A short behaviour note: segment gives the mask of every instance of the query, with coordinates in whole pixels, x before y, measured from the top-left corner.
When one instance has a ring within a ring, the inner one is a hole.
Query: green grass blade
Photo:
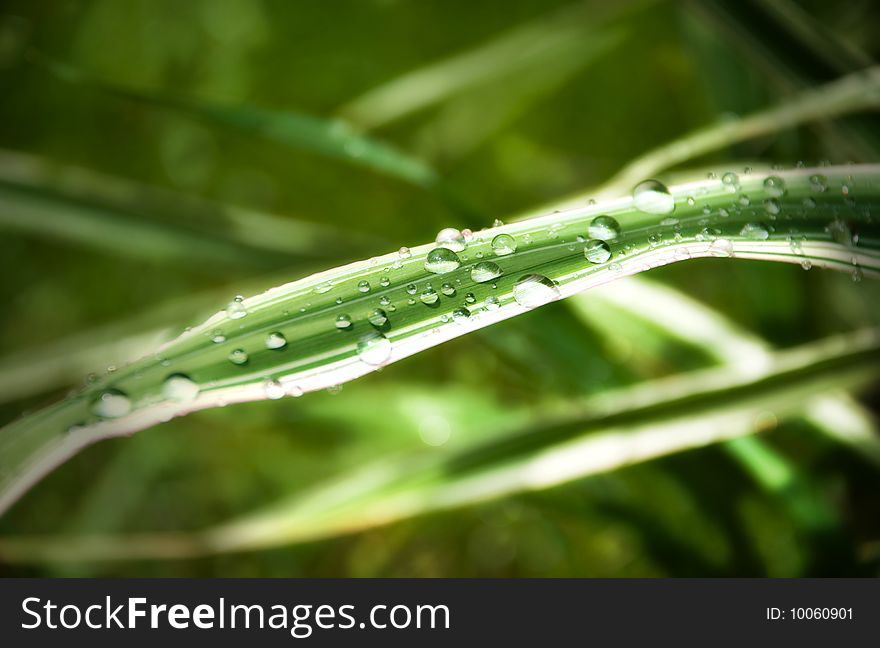
[[[517,315],[543,303],[667,263],[708,256],[779,261],[845,270],[856,279],[880,276],[880,232],[872,214],[880,202],[880,169],[869,164],[744,175],[704,179],[671,187],[671,193],[650,193],[654,201],[640,210],[630,196],[476,233],[459,256],[461,265],[440,275],[426,270],[424,261],[436,245],[424,245],[324,272],[237,302],[143,359],[99,379],[68,399],[15,421],[0,431],[0,509],[5,509],[42,475],[83,447],[102,438],[129,434],[188,412],[231,403],[300,394],[340,384],[455,337]],[[605,251],[596,241],[585,242],[594,218],[607,214],[620,222],[620,234],[608,242],[607,256],[585,260],[585,249]],[[516,237],[516,251],[496,257],[492,242],[499,233]],[[478,265],[492,261],[499,274],[493,278]],[[376,309],[383,308],[387,322],[370,323]],[[275,334],[283,334],[287,344],[271,346]]]
[[[10,562],[83,561],[181,557],[264,548],[331,537],[389,523],[415,515],[478,503],[519,492],[547,489],[569,481],[749,434],[755,415],[769,409],[782,412],[796,411],[831,387],[855,388],[875,379],[880,371],[880,330],[869,329],[774,354],[770,363],[747,376],[727,367],[702,370],[551,407],[532,413],[532,424],[485,443],[475,442],[457,452],[385,459],[280,504],[200,533],[142,534],[130,536],[30,537],[0,539],[0,557]]]
[[[297,149],[319,154],[388,175],[424,188],[445,192],[437,173],[423,161],[405,153],[390,144],[361,134],[346,122],[339,119],[328,119],[289,110],[281,111],[262,109],[244,105],[224,105],[202,100],[167,96],[157,92],[128,89],[93,79],[78,69],[62,63],[42,61],[48,68],[61,79],[98,90],[118,97],[153,106],[172,110],[215,125],[236,130],[245,134],[269,140]]]
[[[198,255],[215,264],[265,267],[287,265],[297,258],[326,258],[380,243],[380,239],[347,228],[344,236],[334,227],[212,201],[193,195],[180,193],[75,166],[61,164],[35,155],[0,149],[0,188],[4,209],[0,211],[0,225],[84,243],[115,253],[170,257],[189,260]],[[139,246],[127,245],[132,240],[139,240]]]

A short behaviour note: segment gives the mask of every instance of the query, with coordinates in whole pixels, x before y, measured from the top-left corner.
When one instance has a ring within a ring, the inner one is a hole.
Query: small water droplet
[[[733,244],[729,239],[719,238],[712,242],[708,249],[709,255],[717,257],[733,257]]]
[[[239,295],[234,298],[226,307],[226,314],[228,318],[234,320],[242,318],[248,314],[243,302],[243,297]]]
[[[727,172],[722,175],[722,182],[727,188],[729,192],[734,192],[738,189],[740,185],[739,178],[737,174],[731,171],[732,172]]]
[[[437,303],[439,299],[439,295],[432,287],[428,286],[420,295],[420,299],[424,304],[429,305],[433,305]]]
[[[404,246],[404,247],[399,248],[398,253],[398,254],[401,259],[405,259],[410,257],[411,256],[411,252],[409,248]]]
[[[583,250],[585,258],[592,263],[597,264],[604,263],[611,259],[612,254],[610,248],[606,242],[596,239],[594,239],[587,242]]]
[[[502,275],[502,269],[495,263],[490,261],[484,261],[476,264],[471,270],[470,275],[472,280],[479,283],[490,281]]]
[[[286,392],[284,386],[277,380],[268,378],[263,381],[263,390],[267,399],[274,400],[282,399]]]
[[[487,310],[492,311],[496,310],[500,308],[500,301],[495,295],[491,295],[485,299],[485,306]]]
[[[323,294],[329,292],[332,288],[332,284],[329,282],[325,282],[318,285],[314,287],[314,292],[318,294]]]
[[[806,271],[810,270],[812,267],[812,262],[810,259],[806,258],[801,261],[801,267]]]
[[[781,206],[779,202],[776,198],[768,198],[764,200],[764,207],[766,212],[771,216],[777,216],[781,211]]]
[[[228,355],[228,358],[233,364],[238,365],[245,365],[248,361],[249,357],[246,351],[240,348],[232,350]]]
[[[368,317],[368,321],[374,326],[378,327],[382,327],[386,325],[388,321],[387,313],[381,308],[377,308],[372,311]]]
[[[560,298],[560,292],[555,282],[547,277],[539,274],[531,274],[522,277],[514,284],[513,291],[514,300],[522,306],[529,309],[536,308],[550,302]]]
[[[349,330],[352,326],[352,321],[349,315],[345,314],[341,314],[336,318],[335,323],[336,328],[342,330]]]
[[[748,195],[744,194],[740,194],[737,199],[739,204],[742,206],[748,206],[752,203]]]
[[[442,284],[441,289],[442,294],[449,297],[455,296],[456,292],[455,287],[451,284],[447,282]]]
[[[746,223],[740,231],[740,236],[747,238],[758,240],[768,240],[770,233],[766,226],[760,223]]]
[[[405,289],[408,295],[413,295],[417,292],[417,288],[415,284],[410,283],[406,287]]]
[[[379,282],[381,287],[388,287],[390,284],[390,279],[386,276],[381,276]]]
[[[385,336],[378,332],[373,331],[361,337],[357,344],[357,352],[360,360],[366,364],[373,366],[378,366],[384,364],[390,357],[392,349],[391,343]]]
[[[809,180],[811,189],[813,192],[820,193],[827,191],[828,182],[826,176],[819,174],[815,174],[810,176]]]
[[[287,341],[284,335],[280,332],[272,332],[267,335],[265,342],[267,349],[277,350],[282,349],[287,345]]]
[[[474,294],[472,292],[468,292],[465,296],[465,302],[469,304],[472,304],[476,302],[476,298]]]
[[[510,234],[499,234],[492,239],[491,246],[495,254],[501,256],[511,254],[515,252],[517,248],[516,240]]]
[[[610,241],[615,239],[621,234],[621,228],[617,220],[607,215],[600,215],[593,219],[588,227],[588,233],[591,238],[606,241]],[[641,209],[637,202],[636,206]]]
[[[451,249],[444,247],[437,247],[428,253],[424,266],[427,271],[437,274],[448,273],[460,267],[461,261],[457,254]]]
[[[366,293],[370,291],[371,287],[369,281],[365,280],[360,280],[357,286],[358,291],[362,293]]]
[[[766,192],[770,197],[775,198],[781,197],[785,193],[786,189],[784,181],[779,176],[768,176],[763,182],[763,186]]]
[[[641,211],[646,213],[657,214],[667,214],[673,212],[675,208],[674,199],[669,190],[664,184],[656,180],[650,179],[640,183],[633,189],[633,198],[635,207]]]
[[[222,343],[226,341],[226,337],[221,330],[216,330],[211,333],[211,339],[213,343],[218,344]]]
[[[453,310],[452,315],[452,319],[456,322],[461,323],[468,320],[471,314],[469,310],[465,307],[461,307]]]
[[[132,403],[128,396],[120,390],[116,389],[107,389],[100,393],[92,404],[91,409],[92,413],[102,418],[109,419],[118,418],[129,414],[132,408]]]

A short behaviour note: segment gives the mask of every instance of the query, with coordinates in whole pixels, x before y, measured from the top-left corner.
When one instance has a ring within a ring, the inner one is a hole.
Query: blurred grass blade
[[[610,337],[616,334],[615,319],[605,315],[609,312],[618,311],[626,317],[638,320],[642,325],[651,324],[663,330],[664,334],[699,348],[714,359],[745,375],[768,365],[772,359],[772,349],[765,341],[733,323],[721,314],[692,299],[679,291],[639,276],[575,296],[568,303],[575,313],[592,327]],[[796,414],[806,418],[824,434],[852,448],[876,466],[880,467],[880,438],[870,416],[861,404],[845,393],[838,392],[812,401],[804,411]]]
[[[338,258],[347,251],[377,244],[381,240],[347,228],[344,235],[334,227],[220,203],[195,196],[144,184],[75,166],[66,165],[25,153],[0,149],[0,188],[4,209],[0,211],[0,225],[62,238],[70,237],[115,253],[177,256],[190,261],[196,254],[216,264],[267,267],[289,264],[297,258]],[[132,239],[140,241],[138,246],[126,245]]]
[[[364,129],[375,129],[463,93],[506,79],[515,83],[517,77],[540,69],[553,76],[556,63],[577,60],[583,47],[592,48],[591,35],[597,27],[633,8],[647,3],[626,2],[603,6],[587,3],[573,4],[513,29],[474,48],[405,74],[369,91],[340,108],[339,115]]]
[[[747,174],[735,180],[711,178],[666,188],[653,181],[636,189],[635,195],[495,228],[455,240],[462,256],[444,247],[438,255],[435,244],[423,245],[330,270],[230,304],[208,320],[136,362],[99,379],[63,401],[19,419],[0,430],[0,510],[5,510],[40,477],[83,447],[103,438],[125,435],[194,411],[232,403],[301,394],[349,381],[448,340],[590,288],[669,263],[708,256],[778,261],[844,270],[858,280],[880,276],[880,227],[871,214],[880,204],[880,168],[868,164]],[[592,227],[593,234],[609,241],[585,240]]]
[[[0,539],[0,558],[9,562],[109,560],[176,557],[259,549],[349,533],[434,511],[464,506],[524,491],[542,490],[584,477],[748,434],[755,416],[766,409],[781,411],[797,410],[831,386],[855,389],[880,375],[880,330],[868,329],[774,354],[769,364],[747,377],[726,367],[698,371],[562,404],[534,413],[533,424],[486,443],[477,442],[457,452],[386,459],[265,510],[195,534],[154,534],[52,538],[29,537]]]
[[[129,89],[94,79],[72,66],[43,59],[42,63],[61,79],[129,100],[175,111],[215,125],[232,129],[294,148],[319,154],[388,175],[424,188],[446,192],[437,174],[424,162],[399,150],[392,145],[359,133],[346,122],[338,119],[328,119],[288,110],[280,111],[255,108],[247,105],[224,105],[202,100],[168,96],[157,92]]]

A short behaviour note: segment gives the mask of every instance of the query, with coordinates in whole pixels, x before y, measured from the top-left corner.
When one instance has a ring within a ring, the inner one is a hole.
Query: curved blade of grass
[[[797,410],[831,387],[853,388],[875,379],[880,373],[880,330],[869,329],[774,354],[770,363],[749,375],[723,367],[697,371],[570,402],[533,413],[533,425],[485,443],[474,443],[456,452],[386,459],[267,509],[198,533],[170,533],[70,538],[30,537],[0,539],[0,558],[10,562],[81,561],[176,558],[226,552],[251,550],[319,539],[357,531],[425,513],[473,504],[523,491],[543,490],[575,479],[749,434],[756,414],[769,409],[783,413]]]
[[[467,91],[473,90],[506,77],[514,80],[522,74],[544,69],[550,76],[555,73],[555,65],[565,59],[565,64],[592,48],[591,37],[596,28],[625,12],[648,3],[618,3],[597,8],[594,4],[580,3],[570,5],[510,30],[476,47],[405,74],[374,88],[340,108],[339,115],[364,129],[376,129]]]
[[[806,123],[822,120],[828,120],[840,115],[880,108],[880,66],[875,66],[846,76],[822,86],[808,89],[772,107],[735,120],[725,121],[702,128],[648,152],[633,160],[600,186],[567,197],[521,215],[517,218],[529,218],[550,208],[569,209],[582,204],[592,197],[601,198],[617,194],[644,178],[653,176],[664,170],[736,143],[771,134]]]
[[[869,164],[778,172],[771,183],[763,173],[751,173],[732,183],[712,178],[671,187],[675,215],[640,212],[631,196],[474,234],[456,269],[439,276],[425,270],[425,258],[435,245],[425,245],[346,266],[293,282],[236,303],[141,360],[101,378],[65,400],[13,422],[0,431],[0,510],[5,510],[36,480],[81,448],[100,439],[129,434],[191,411],[232,403],[313,391],[348,381],[447,340],[527,311],[539,299],[561,298],[657,266],[694,257],[713,256],[805,263],[851,272],[856,279],[880,276],[880,232],[872,213],[880,202],[880,168]],[[599,264],[585,260],[583,238],[593,217],[610,214],[621,223],[622,233],[608,244],[613,257]],[[492,238],[501,232],[517,237],[517,250],[512,254],[493,258]],[[470,273],[481,259],[496,263],[501,274],[492,280],[476,282]],[[368,319],[375,309],[387,306],[388,321],[377,330]],[[266,348],[271,333],[283,333],[288,343],[282,348]],[[546,278],[524,284],[532,289],[524,296],[520,281],[533,274]],[[455,294],[441,296],[440,284],[449,283]],[[178,373],[188,378],[182,395]],[[111,402],[111,412],[95,406]],[[781,181],[787,186],[778,197]]]
[[[202,100],[173,97],[156,92],[132,90],[96,80],[74,67],[63,63],[40,59],[41,63],[61,79],[126,99],[176,111],[207,122],[299,149],[342,160],[350,164],[374,170],[424,188],[445,192],[439,176],[424,162],[401,151],[388,143],[360,134],[344,120],[328,119],[288,110],[282,111],[260,109],[244,105],[224,105]]]
[[[192,261],[193,255],[203,255],[215,263],[267,266],[288,264],[297,257],[310,258],[344,254],[348,250],[379,243],[380,239],[347,229],[344,236],[334,227],[220,203],[195,196],[144,184],[79,167],[61,164],[30,154],[0,149],[0,200],[5,209],[0,210],[0,225],[64,238],[71,237],[112,252],[173,255]],[[132,239],[144,242],[136,246],[128,245]]]

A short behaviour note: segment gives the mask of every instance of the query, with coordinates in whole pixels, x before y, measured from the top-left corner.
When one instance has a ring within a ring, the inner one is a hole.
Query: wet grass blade
[[[231,304],[225,309],[143,359],[98,380],[66,400],[15,421],[0,431],[0,509],[5,509],[44,474],[84,446],[103,438],[129,434],[188,412],[238,402],[295,395],[340,384],[455,337],[517,315],[548,302],[664,264],[707,256],[778,261],[844,270],[857,279],[880,276],[880,232],[872,214],[880,202],[880,169],[869,164],[709,178],[666,188],[652,180],[629,196],[476,233],[448,244],[465,250],[436,252],[434,244],[419,246],[324,272]]]

